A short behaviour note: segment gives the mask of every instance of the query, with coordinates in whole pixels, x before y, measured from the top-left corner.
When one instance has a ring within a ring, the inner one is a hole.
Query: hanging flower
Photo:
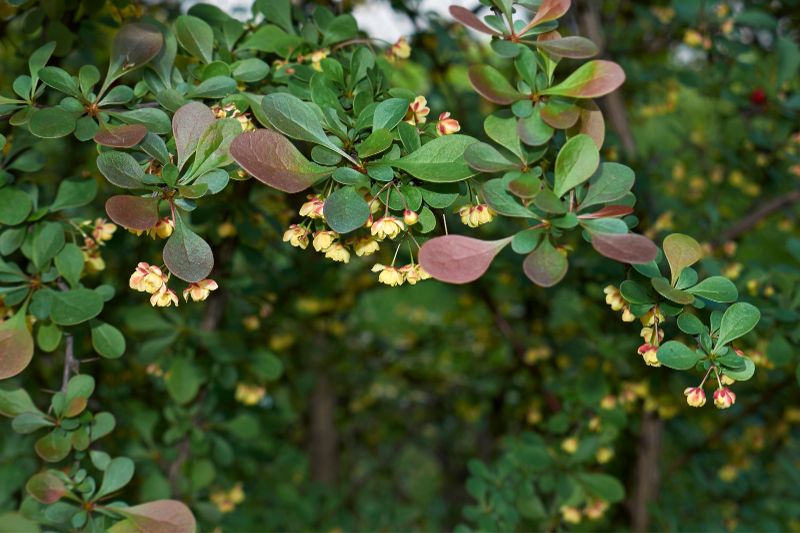
[[[195,302],[205,301],[209,295],[211,291],[217,290],[218,285],[213,279],[205,279],[198,282],[192,283],[185,289],[183,291],[184,300],[188,302],[189,296]]]
[[[448,112],[444,112],[439,115],[437,126],[437,133],[441,136],[452,134],[459,132],[461,128],[459,123],[457,120],[450,118],[451,114]]]
[[[372,272],[380,272],[378,280],[379,282],[393,287],[396,286],[402,285],[404,281],[404,275],[400,270],[394,267],[380,264],[377,264],[372,267]]]
[[[639,347],[637,351],[642,357],[645,363],[649,366],[660,367],[661,365],[657,357],[657,353],[658,347],[651,344],[645,343]]]
[[[684,391],[688,405],[695,407],[702,407],[706,402],[706,397],[705,393],[701,387],[687,387]]]
[[[430,110],[427,106],[427,99],[423,96],[417,96],[414,101],[409,104],[409,108],[405,117],[405,122],[415,126],[420,124],[424,124],[427,120],[427,116],[430,112]]]
[[[325,257],[332,260],[337,262],[348,263],[350,258],[350,254],[343,244],[339,243],[334,243],[329,247],[325,253]]]
[[[726,409],[730,407],[735,403],[736,399],[736,395],[729,388],[725,387],[721,387],[714,392],[714,403],[717,408],[722,409]]]
[[[326,252],[333,244],[338,236],[338,234],[331,230],[324,230],[322,231],[318,231],[314,233],[313,245],[314,249],[318,252]]]
[[[352,246],[357,256],[368,256],[373,254],[379,250],[380,246],[377,240],[370,236],[363,236],[365,237],[360,237],[354,240]]]
[[[152,294],[156,293],[164,287],[169,277],[164,274],[158,266],[150,265],[145,262],[139,262],[134,272],[131,276],[129,282],[130,288],[142,292],[146,292]]]
[[[296,224],[292,224],[284,233],[283,238],[283,242],[289,242],[292,246],[301,248],[302,249],[306,249],[308,245],[309,239],[308,241],[309,230]]]
[[[407,40],[404,36],[402,36],[392,45],[388,51],[388,55],[390,60],[399,59],[406,59],[410,57],[411,52],[411,48]]]
[[[321,195],[317,194],[307,196],[308,201],[302,205],[299,211],[300,216],[308,217],[314,219],[324,219],[323,211],[324,207],[324,200]]]
[[[171,305],[179,306],[179,300],[177,294],[172,289],[168,289],[166,285],[162,285],[158,292],[151,295],[150,302],[153,307],[168,307]]]
[[[405,229],[404,223],[400,220],[392,216],[387,216],[381,218],[374,222],[370,229],[372,234],[377,240],[381,241],[388,237],[389,239],[393,239]]]
[[[99,242],[111,240],[115,231],[117,230],[117,226],[115,224],[107,222],[107,220],[103,218],[97,218],[94,223],[92,235],[95,241]]]

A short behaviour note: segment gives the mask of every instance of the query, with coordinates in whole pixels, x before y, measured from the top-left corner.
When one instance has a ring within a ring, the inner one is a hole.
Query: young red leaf
[[[556,95],[574,98],[594,98],[608,94],[620,87],[625,80],[625,73],[619,65],[610,61],[602,60],[595,60],[584,64],[559,84],[549,87],[541,93],[545,95]]]
[[[50,471],[44,471],[36,474],[30,478],[26,485],[26,490],[30,496],[39,502],[48,505],[56,502],[69,492],[62,480]]]
[[[494,258],[506,245],[510,243],[513,237],[492,241],[486,241],[458,235],[446,235],[431,239],[422,246],[419,253],[419,261],[423,268],[435,278],[444,282],[460,284],[472,282],[482,276],[486,272]]]
[[[543,287],[550,287],[555,285],[562,280],[568,269],[568,262],[566,256],[554,247],[546,237],[539,246],[532,252],[528,255],[523,263],[523,270],[528,278],[534,283]]]
[[[259,129],[239,135],[230,145],[230,154],[241,167],[261,182],[283,192],[294,193],[304,190],[332,173],[334,169],[316,164],[305,158],[289,139],[274,131],[265,129]]]
[[[94,141],[98,144],[105,146],[116,148],[129,148],[134,146],[140,142],[146,135],[148,131],[145,125],[139,124],[128,124],[130,125],[110,126],[97,132],[94,137]]]
[[[494,103],[502,105],[509,105],[525,97],[522,93],[518,92],[498,70],[488,65],[475,65],[470,67],[468,73],[469,79],[475,91],[488,100]]]
[[[592,245],[596,251],[605,256],[624,263],[633,264],[641,264],[648,263],[656,259],[658,252],[658,248],[651,240],[641,235],[631,233],[620,234],[591,233]]]
[[[5,379],[15,376],[24,370],[32,359],[34,348],[33,338],[28,330],[25,320],[27,305],[21,308],[15,315],[0,324],[0,379]]]
[[[181,168],[185,162],[194,152],[200,139],[206,130],[213,124],[216,119],[214,114],[209,107],[199,102],[191,102],[179,108],[175,113],[172,120],[172,129],[175,140],[178,157],[177,167]]]
[[[622,205],[610,205],[612,206],[607,206],[595,212],[578,215],[578,219],[588,219],[611,218],[621,217],[633,213],[633,209],[631,207]]]
[[[142,533],[159,533],[163,532],[178,533],[196,533],[196,521],[191,511],[184,503],[174,500],[157,500],[147,503],[129,507],[113,507],[114,512],[123,515],[126,520],[117,523],[109,529],[109,533],[127,533],[133,531],[138,531]]]
[[[147,23],[135,22],[123,26],[115,36],[112,45],[110,72],[116,72],[120,70],[129,70],[142,66],[157,56],[163,45],[164,40],[163,35],[157,27]]]
[[[111,197],[106,201],[105,208],[108,215],[114,222],[128,229],[143,231],[152,228],[158,221],[158,203],[159,199],[156,197],[143,197],[127,195],[117,195]]]
[[[571,0],[543,0],[538,10],[533,18],[520,33],[523,34],[538,25],[547,22],[558,19],[564,15],[570,8]]]
[[[556,129],[567,129],[572,127],[576,124],[580,117],[580,108],[572,103],[561,99],[551,99],[541,101],[537,107],[540,111],[541,119],[548,125]]]
[[[461,6],[456,5],[452,5],[448,8],[450,13],[453,18],[462,24],[479,32],[495,36],[500,35],[498,32],[492,29],[484,23],[470,10]]]

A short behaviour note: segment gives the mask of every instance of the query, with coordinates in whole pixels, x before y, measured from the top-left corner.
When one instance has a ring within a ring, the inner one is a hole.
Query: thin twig
[[[759,222],[784,208],[800,201],[800,189],[796,189],[781,196],[772,199],[752,209],[748,210],[748,214],[722,233],[715,241],[716,245],[733,240],[755,227]]]

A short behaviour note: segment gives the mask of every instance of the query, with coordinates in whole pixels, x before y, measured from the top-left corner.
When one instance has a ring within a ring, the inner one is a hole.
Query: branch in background
[[[79,374],[80,363],[81,362],[74,357],[74,338],[72,334],[65,334],[65,352],[61,391],[66,393],[67,387],[71,374]]]
[[[796,203],[800,201],[800,189],[796,189],[792,191],[748,210],[748,214],[722,233],[714,242],[718,245],[736,239],[756,226],[759,222],[784,208]]]
[[[608,121],[609,125],[619,138],[625,153],[628,159],[636,158],[637,146],[630,127],[626,107],[620,89],[602,98],[599,103],[604,110],[604,116]],[[605,48],[605,39],[600,18],[598,3],[596,0],[581,0],[577,5],[579,16],[579,24],[583,33],[597,45],[601,56]]]
[[[651,531],[649,505],[657,500],[661,477],[660,460],[664,421],[658,417],[658,412],[645,412],[642,417],[636,462],[634,486],[627,504],[631,517],[631,529],[635,532]]]

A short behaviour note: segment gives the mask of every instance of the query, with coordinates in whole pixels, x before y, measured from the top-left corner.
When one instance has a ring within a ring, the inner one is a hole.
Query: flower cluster
[[[264,398],[266,391],[264,387],[262,386],[244,383],[238,383],[235,392],[235,399],[239,402],[245,405],[252,406],[257,404]]]
[[[117,226],[103,218],[98,218],[93,221],[86,221],[79,227],[84,239],[84,243],[81,249],[84,259],[84,264],[87,272],[92,273],[101,271],[105,269],[105,262],[101,253],[101,247],[108,241],[112,239],[114,234],[117,230]],[[91,229],[91,234],[84,231],[84,228]]]
[[[168,287],[169,274],[164,272],[159,266],[149,264],[145,262],[139,262],[129,281],[130,289],[150,294],[150,304],[154,307],[168,307],[172,305],[179,306],[179,300],[174,290]],[[205,279],[195,283],[190,283],[183,293],[185,301],[191,300],[198,302],[206,300],[211,291],[215,290],[219,287],[214,280]]]
[[[244,501],[245,497],[242,483],[238,481],[231,489],[226,491],[222,490],[216,490],[211,492],[210,497],[211,502],[218,508],[221,513],[229,513],[234,511],[236,507]]]
[[[597,520],[601,518],[609,508],[609,504],[605,501],[600,499],[591,499],[582,510],[574,506],[569,506],[565,505],[560,507],[559,511],[563,522],[571,524],[578,524],[582,521],[584,517],[590,520]]]
[[[375,264],[372,268],[372,272],[379,273],[378,282],[394,287],[399,286],[406,282],[411,285],[415,285],[419,281],[430,279],[431,276],[418,264],[408,264],[401,267],[396,267],[392,265]]]
[[[140,236],[145,233],[152,239],[160,238],[161,239],[167,239],[174,233],[175,223],[171,217],[161,217],[154,226],[146,230],[138,230],[128,229],[129,232],[137,236]]]

